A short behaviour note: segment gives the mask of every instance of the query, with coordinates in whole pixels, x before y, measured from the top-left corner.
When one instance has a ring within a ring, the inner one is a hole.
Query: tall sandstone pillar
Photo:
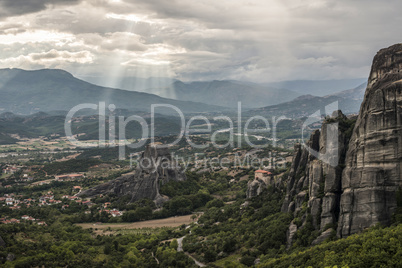
[[[352,136],[350,140],[349,147],[346,155],[345,168],[342,175],[342,193],[340,203],[340,217],[338,223],[338,236],[343,237],[360,231],[377,223],[389,224],[392,215],[396,208],[396,193],[402,184],[402,62],[402,44],[397,44],[385,49],[380,50],[374,58],[366,92]]]

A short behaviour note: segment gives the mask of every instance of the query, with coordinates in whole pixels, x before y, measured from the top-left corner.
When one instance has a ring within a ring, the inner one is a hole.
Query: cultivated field
[[[189,224],[194,221],[191,218],[192,215],[188,215],[184,216],[180,216],[154,220],[144,221],[132,223],[104,223],[100,224],[90,223],[85,223],[75,224],[87,229],[92,228],[100,230],[107,229],[109,228],[113,230],[124,229],[133,229],[152,228],[173,227],[177,227],[183,224]]]

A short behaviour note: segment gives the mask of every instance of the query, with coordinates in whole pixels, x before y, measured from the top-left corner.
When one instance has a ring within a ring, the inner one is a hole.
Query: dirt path
[[[145,221],[132,223],[119,223],[111,224],[107,223],[99,224],[89,223],[85,223],[75,224],[87,229],[90,228],[105,229],[109,228],[116,229],[132,229],[149,228],[172,227],[177,227],[183,224],[189,224],[193,221],[191,218],[192,215],[181,216],[173,217],[162,219]]]
[[[155,256],[153,252],[151,252],[152,257],[154,258],[158,265],[160,264],[159,261]]]
[[[186,237],[184,236],[182,237],[178,239],[177,238],[178,246],[177,251],[179,252],[183,251],[183,246],[182,248],[183,239]]]
[[[178,239],[177,238],[178,246],[177,251],[179,252],[183,251],[183,239],[186,237],[184,236],[182,237]],[[198,261],[192,256],[187,252],[183,252],[194,261],[197,266],[201,267],[205,267],[206,265]]]

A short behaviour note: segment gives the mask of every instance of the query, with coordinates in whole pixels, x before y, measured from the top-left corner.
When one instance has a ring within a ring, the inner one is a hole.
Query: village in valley
[[[112,204],[107,202],[96,204],[89,200],[76,196],[82,191],[82,181],[86,179],[85,174],[75,173],[51,176],[46,176],[51,178],[43,180],[41,179],[36,179],[35,170],[37,166],[30,167],[10,165],[2,168],[2,182],[4,189],[8,189],[7,193],[0,197],[0,206],[6,206],[9,210],[16,211],[29,211],[30,208],[50,206],[54,207],[61,211],[70,210],[70,206],[76,211],[84,210],[84,214],[91,214],[91,208],[97,206],[99,214],[103,212],[112,217],[119,217],[123,215],[123,212],[117,209],[108,207]],[[12,218],[8,217],[0,218],[0,222],[5,224],[20,223],[21,221],[33,223],[46,226],[46,222],[28,215],[23,215],[18,218]],[[58,188],[56,195],[52,190],[37,191],[35,189],[48,188],[51,184],[66,183],[73,186]],[[25,189],[24,194],[12,191],[14,185],[24,185]],[[7,182],[12,182],[15,184],[7,184]]]
[[[128,172],[134,172],[131,162],[101,161],[95,158],[89,164],[81,166],[81,161],[74,159],[81,154],[67,149],[65,153],[56,150],[57,154],[39,154],[43,158],[37,163],[22,162],[25,157],[25,152],[19,152],[9,159],[16,164],[8,163],[5,157],[0,163],[1,171],[0,183],[4,193],[0,198],[0,210],[12,212],[4,214],[11,215],[0,218],[0,223],[7,224],[12,224],[24,222],[43,226],[47,225],[46,219],[40,216],[38,209],[53,208],[61,214],[69,215],[76,222],[91,222],[99,224],[107,222],[123,222],[123,216],[126,212],[130,212],[130,207],[122,205],[120,201],[106,196],[100,195],[94,198],[88,198],[77,196],[84,190],[122,175]],[[247,167],[243,168],[227,166],[220,167],[204,165],[194,160],[190,165],[191,171],[201,175],[211,171],[218,172],[228,178],[228,183],[234,185],[241,183],[247,183],[251,179],[263,180],[267,184],[276,177],[283,175],[275,171],[275,177],[273,173],[273,159],[266,158],[266,170],[257,170],[258,167]],[[211,151],[212,156],[226,157],[229,161],[247,163],[250,157],[269,155],[273,152],[260,149],[243,150],[222,150],[221,154]],[[275,165],[282,167],[283,173],[286,169],[286,163],[292,160],[289,152],[285,150],[273,151],[277,155]],[[191,153],[191,149],[187,146],[176,150],[186,155]],[[219,197],[228,201],[232,201],[233,195],[229,193]],[[72,162],[71,169],[80,172],[72,173],[65,173]],[[151,205],[152,211],[156,212],[161,209]],[[52,155],[54,160],[49,160],[48,155]],[[152,218],[148,216],[143,219]]]

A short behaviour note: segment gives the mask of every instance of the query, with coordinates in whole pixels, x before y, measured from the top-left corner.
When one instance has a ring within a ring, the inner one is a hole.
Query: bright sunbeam
[[[171,64],[167,57],[171,54],[182,52],[165,45],[156,45],[150,46],[147,50],[130,52],[129,45],[131,41],[129,34],[121,42],[119,50],[115,51],[117,55],[111,60],[109,65],[111,69],[107,73],[108,80],[103,83],[113,87],[127,89],[133,91],[141,91],[158,95],[164,97],[177,99],[172,83],[173,72],[170,65]],[[143,23],[154,24],[146,17],[133,14],[126,15],[107,13],[106,18],[118,20],[125,20],[127,27],[124,33],[133,33],[134,27],[139,23]],[[107,99],[111,96],[106,96]]]
[[[122,44],[122,51],[118,51],[117,55],[114,58],[109,66],[111,66],[111,70],[107,70],[108,75],[108,79],[107,84],[111,85],[115,85],[119,88],[121,87],[116,85],[121,84],[121,78],[123,73],[125,72],[124,67],[121,63],[125,60],[126,55],[123,51],[127,48],[129,42],[129,38],[124,39],[126,42]],[[133,26],[136,22],[129,22],[128,24],[127,22],[127,27],[126,32],[131,33],[132,31]],[[109,103],[110,99],[111,95],[110,97],[111,92],[107,92],[105,98],[104,98],[106,103]]]

